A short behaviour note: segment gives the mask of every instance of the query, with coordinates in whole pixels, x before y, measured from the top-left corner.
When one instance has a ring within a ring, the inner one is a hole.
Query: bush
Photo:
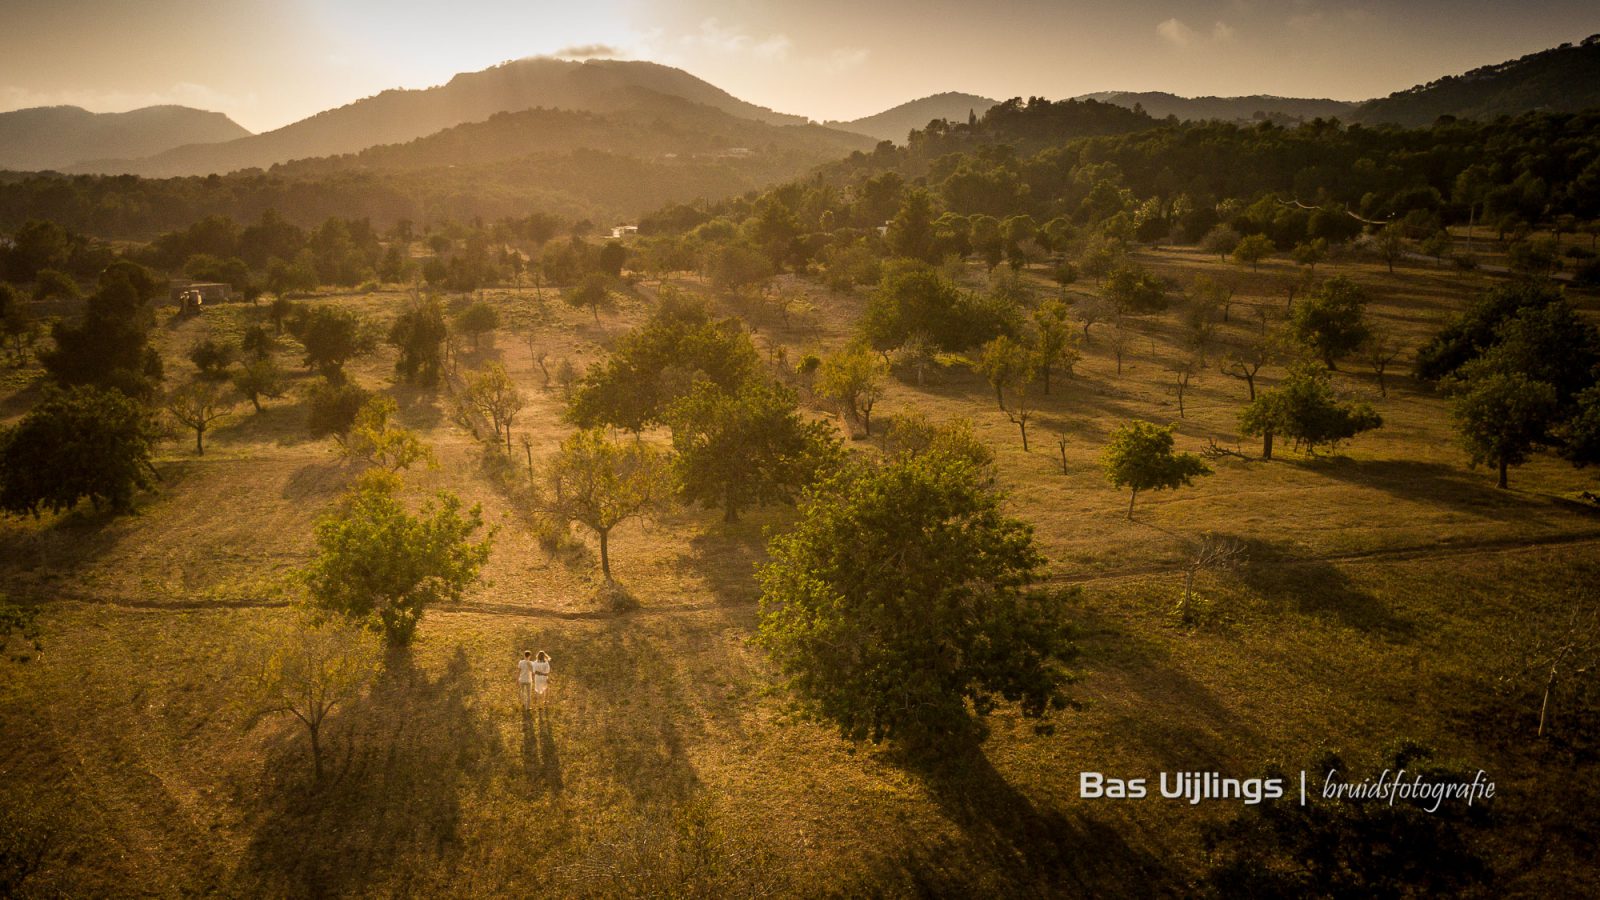
[[[308,399],[309,403],[308,431],[316,438],[332,434],[342,436],[347,435],[361,409],[369,399],[371,393],[352,382],[334,383],[330,381],[323,381],[310,388]]]

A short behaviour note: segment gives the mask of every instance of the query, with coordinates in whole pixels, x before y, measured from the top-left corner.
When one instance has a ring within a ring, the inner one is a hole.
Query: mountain
[[[611,60],[570,61],[545,58],[531,58],[509,62],[483,71],[457,75],[444,85],[420,90],[390,90],[265,133],[220,143],[187,145],[142,158],[120,153],[118,159],[101,159],[75,167],[75,172],[142,175],[156,177],[219,173],[267,166],[291,160],[353,153],[377,145],[400,143],[463,124],[485,120],[496,113],[541,107],[602,112],[634,106],[638,89],[674,96],[737,116],[775,125],[802,125],[808,120],[747,103],[682,70],[650,62]]]
[[[1592,35],[1577,45],[1568,44],[1410,88],[1363,104],[1354,114],[1355,121],[1371,124],[1394,124],[1409,127],[1427,126],[1446,114],[1459,118],[1486,119],[1532,111],[1573,112],[1600,106],[1600,35]]]
[[[336,172],[397,172],[484,165],[531,156],[588,150],[647,160],[749,160],[759,169],[772,169],[774,178],[795,176],[807,167],[874,146],[871,137],[814,124],[778,125],[737,116],[714,107],[636,87],[625,92],[631,104],[606,113],[538,107],[519,111],[498,113],[481,122],[466,123],[405,143],[370,147],[358,153],[294,161],[272,167],[271,174],[293,178],[318,176]]]
[[[129,157],[153,155],[185,144],[227,141],[249,136],[250,132],[220,113],[171,105],[149,107],[121,113],[94,113],[75,106],[40,107],[0,113],[0,169],[27,171],[64,169],[87,160],[115,155]]]
[[[1181,120],[1250,121],[1265,118],[1297,121],[1318,118],[1347,118],[1360,103],[1325,99],[1290,98],[1267,95],[1232,97],[1207,96],[1190,98],[1163,92],[1133,92],[1111,91],[1083,95],[1075,99],[1092,99],[1131,108],[1138,106],[1157,119],[1174,116]]]
[[[911,130],[924,128],[930,121],[941,119],[966,122],[971,114],[979,117],[1000,101],[975,95],[955,92],[946,92],[907,102],[873,115],[849,121],[828,121],[825,125],[885,140],[903,142]]]

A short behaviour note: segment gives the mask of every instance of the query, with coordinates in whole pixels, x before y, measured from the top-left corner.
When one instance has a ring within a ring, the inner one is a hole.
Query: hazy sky
[[[749,101],[818,119],[853,119],[929,93],[957,90],[1000,98],[1036,95],[1057,98],[1101,90],[1166,90],[1185,95],[1267,93],[1360,100],[1600,32],[1600,4],[1592,0],[1412,0],[1215,0],[1027,0],[1020,2],[921,0],[586,0],[570,3],[448,0],[0,0],[0,109],[64,103],[110,112],[156,103],[178,103],[222,111],[258,132],[393,87],[426,87],[510,59],[543,54],[619,56],[677,65]]]

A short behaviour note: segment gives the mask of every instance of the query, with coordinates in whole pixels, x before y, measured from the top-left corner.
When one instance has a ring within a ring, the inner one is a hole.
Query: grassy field
[[[199,458],[184,437],[162,446],[160,483],[131,516],[0,519],[0,582],[11,599],[41,608],[42,652],[12,644],[0,666],[0,782],[6,803],[58,836],[28,892],[49,895],[502,895],[514,890],[580,895],[1186,894],[1206,867],[1201,829],[1236,813],[1237,806],[1079,800],[1080,770],[1139,777],[1200,768],[1246,777],[1275,762],[1297,770],[1331,747],[1363,767],[1404,737],[1497,781],[1496,826],[1480,835],[1508,892],[1560,896],[1594,889],[1599,785],[1557,711],[1554,740],[1533,740],[1540,681],[1502,685],[1528,641],[1593,593],[1600,568],[1600,509],[1577,499],[1596,477],[1546,457],[1512,471],[1509,491],[1465,465],[1441,398],[1394,366],[1386,398],[1354,359],[1335,376],[1340,390],[1372,400],[1386,423],[1327,458],[1219,459],[1194,488],[1140,497],[1134,522],[1097,464],[1109,431],[1130,418],[1176,423],[1180,449],[1259,447],[1235,434],[1246,385],[1208,367],[1190,387],[1181,419],[1166,366],[1184,353],[1173,314],[1141,322],[1120,376],[1100,324],[1075,372],[1041,401],[1028,454],[982,378],[961,368],[892,382],[874,417],[917,409],[936,420],[965,416],[994,451],[1011,512],[1032,523],[1057,579],[1081,585],[1082,703],[1047,737],[1003,710],[984,748],[932,763],[842,741],[827,726],[797,718],[751,639],[765,535],[794,514],[772,508],[724,525],[719,512],[685,508],[613,535],[612,569],[641,608],[613,614],[602,600],[593,547],[547,553],[501,488],[479,442],[452,421],[446,395],[394,385],[390,347],[351,365],[358,382],[396,397],[400,420],[430,441],[441,465],[412,478],[409,491],[454,490],[500,527],[485,579],[461,605],[430,610],[411,653],[395,658],[372,693],[334,716],[329,782],[313,789],[302,730],[292,720],[255,718],[241,701],[240,653],[292,616],[293,569],[309,560],[312,525],[356,473],[304,429],[305,402],[292,396],[216,429]],[[488,291],[510,324],[459,365],[503,362],[531,399],[515,425],[544,457],[564,434],[560,390],[544,388],[528,343],[582,368],[649,313],[657,292],[648,284],[597,320],[548,296]],[[1413,348],[1493,278],[1410,261],[1395,270],[1344,260],[1325,267],[1367,287],[1374,317]],[[843,347],[865,302],[786,276],[776,289],[808,294],[816,314],[788,322],[712,297],[752,323],[758,348],[800,354]],[[1257,305],[1281,312],[1298,271],[1281,259],[1250,272],[1187,249],[1141,250],[1140,262],[1183,284],[1201,272],[1230,278],[1239,287],[1229,330],[1252,328]],[[1250,549],[1239,570],[1202,576],[1203,621],[1179,628],[1172,612],[1188,547],[1207,531],[1235,537]],[[243,304],[160,322],[154,336],[173,373],[188,374],[183,352],[198,337],[231,335],[266,312]],[[554,657],[554,705],[545,717],[516,708],[515,658],[527,647]],[[12,422],[39,396],[34,368],[5,372],[0,417]],[[386,322],[402,293],[318,296]],[[1595,296],[1572,292],[1581,309],[1596,312]]]

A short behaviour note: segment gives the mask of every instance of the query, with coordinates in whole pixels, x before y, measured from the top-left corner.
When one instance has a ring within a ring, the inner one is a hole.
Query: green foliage
[[[284,374],[274,360],[269,356],[249,361],[237,372],[233,375],[232,382],[235,388],[242,397],[250,402],[257,413],[262,412],[261,401],[262,397],[274,399],[282,397],[286,389]]]
[[[478,301],[469,305],[455,316],[454,326],[457,331],[470,337],[473,343],[474,350],[479,349],[482,335],[492,331],[499,327],[499,314],[493,305],[483,301]],[[586,302],[581,305],[591,305]],[[396,321],[397,328],[400,323]]]
[[[1044,565],[1028,524],[1005,515],[984,471],[961,454],[931,450],[845,470],[806,493],[796,528],[770,541],[771,562],[761,568],[761,621],[757,637],[801,700],[852,739],[895,740],[912,747],[931,748],[982,732],[979,721],[1003,701],[1017,704],[1025,717],[1042,717],[1067,705],[1068,665],[1076,653],[1065,614],[1071,592],[1035,590]]]
[[[87,498],[97,510],[104,503],[119,513],[130,509],[135,492],[150,485],[152,445],[160,433],[146,409],[119,392],[83,385],[65,391],[48,387],[40,401],[15,426],[0,432],[0,510],[18,515],[65,511]]]
[[[825,424],[805,421],[798,413],[794,394],[783,387],[753,378],[729,390],[706,381],[697,382],[689,394],[673,404],[666,416],[672,428],[678,482],[685,498],[709,508],[722,507],[726,521],[736,521],[741,511],[752,506],[791,502],[798,491],[836,465],[841,453],[838,443]]]
[[[396,496],[401,485],[398,477],[379,469],[364,473],[333,512],[321,518],[315,526],[316,558],[303,573],[314,604],[380,632],[391,647],[409,644],[427,608],[440,602],[456,602],[475,581],[490,552],[493,529],[480,542],[471,539],[482,527],[481,510],[476,506],[463,510],[460,500],[449,492],[440,492],[416,513],[409,512]]]
[[[1271,256],[1276,249],[1271,238],[1264,234],[1252,234],[1242,238],[1235,246],[1230,255],[1235,262],[1244,265],[1249,265],[1253,270],[1258,268],[1261,261]]]
[[[334,436],[340,452],[345,458],[360,460],[391,472],[404,471],[419,463],[425,463],[432,467],[435,462],[431,448],[414,432],[392,421],[399,408],[392,398],[374,394],[359,409],[347,434]]]
[[[636,432],[662,421],[667,406],[687,392],[694,381],[701,377],[729,391],[754,376],[761,366],[760,357],[737,319],[715,321],[704,303],[672,298],[665,301],[642,326],[621,337],[607,362],[592,366],[573,395],[566,414],[569,420],[583,428],[610,425]]]
[[[591,273],[586,275],[573,287],[563,294],[567,303],[576,308],[589,308],[597,322],[600,309],[604,306],[609,306],[611,302],[610,281],[603,273]]]
[[[1600,463],[1600,384],[1589,388],[1578,395],[1574,400],[1575,411],[1557,430],[1559,453],[1578,467]]]
[[[399,355],[395,365],[396,373],[406,380],[429,386],[437,384],[443,365],[443,344],[447,336],[447,329],[442,308],[437,299],[430,297],[426,299],[415,299],[396,317],[388,335],[388,342],[399,350]]]
[[[194,380],[174,388],[166,397],[164,407],[173,420],[179,425],[195,432],[195,449],[197,456],[204,453],[203,435],[217,423],[226,420],[231,414],[235,402],[230,398],[226,397],[217,383],[204,380]]]
[[[503,440],[507,450],[511,447],[512,435],[511,428],[516,416],[526,405],[526,400],[502,364],[495,362],[468,379],[463,398],[465,405],[477,413],[493,426],[496,442]]]
[[[1507,486],[1507,467],[1524,463],[1529,453],[1544,440],[1557,415],[1558,406],[1556,389],[1548,383],[1535,380],[1522,372],[1507,372],[1481,361],[1464,367],[1451,387],[1454,396],[1451,411],[1473,465],[1486,464],[1497,467],[1499,487]]]
[[[213,380],[219,380],[227,378],[227,369],[237,360],[237,348],[231,344],[208,337],[197,340],[191,344],[186,356],[196,367],[202,377]]]
[[[33,295],[35,300],[40,301],[54,299],[75,300],[81,295],[75,279],[65,273],[50,268],[37,273]]]
[[[55,349],[41,354],[41,361],[48,372],[62,386],[87,385],[114,388],[132,396],[144,398],[152,396],[162,375],[161,357],[147,342],[152,316],[136,279],[120,269],[105,276],[100,288],[88,299],[82,319],[76,325],[58,321],[53,330]]]
[[[341,307],[326,305],[297,308],[298,315],[291,317],[288,324],[289,331],[304,346],[304,365],[317,371],[330,381],[343,380],[343,367],[346,362],[370,349],[369,342],[363,332],[361,319],[355,312]]]
[[[1313,364],[1301,364],[1291,368],[1283,382],[1274,388],[1260,392],[1241,413],[1240,430],[1243,435],[1264,437],[1263,458],[1271,459],[1273,438],[1278,435],[1292,439],[1296,449],[1303,448],[1314,455],[1321,446],[1330,448],[1365,431],[1381,427],[1382,419],[1368,404],[1360,402],[1342,402],[1334,395],[1330,376],[1325,370]]]
[[[1166,284],[1157,276],[1134,264],[1122,264],[1110,271],[1105,282],[1105,296],[1113,302],[1121,312],[1131,314],[1159,313],[1166,309],[1169,303]]]
[[[1123,424],[1113,434],[1101,458],[1109,480],[1115,487],[1132,489],[1127,517],[1131,520],[1135,500],[1139,491],[1173,489],[1191,484],[1194,478],[1213,474],[1199,457],[1192,454],[1174,452],[1173,426],[1161,427],[1149,422],[1136,420]]]
[[[930,263],[938,262],[933,254],[934,246],[934,214],[932,198],[925,189],[913,189],[906,192],[898,212],[888,224],[885,240],[890,250],[895,256],[920,260]]]
[[[706,264],[706,273],[712,287],[718,291],[730,295],[739,295],[765,284],[775,273],[772,263],[768,256],[755,248],[739,243],[722,243],[709,248]]]
[[[1417,352],[1417,376],[1431,380],[1447,379],[1478,359],[1490,367],[1509,373],[1520,373],[1554,386],[1563,408],[1600,377],[1600,329],[1579,315],[1556,286],[1527,282],[1497,287],[1486,292]]]
[[[1369,336],[1370,331],[1365,319],[1366,293],[1360,286],[1344,276],[1335,276],[1325,281],[1295,306],[1290,319],[1291,332],[1298,341],[1322,359],[1328,368],[1334,369],[1338,359],[1358,349]]]
[[[370,393],[353,382],[334,382],[325,380],[312,386],[308,393],[308,430],[313,437],[347,434],[354,423],[358,413],[370,397]]]
[[[609,535],[615,527],[631,518],[649,516],[671,496],[673,484],[666,460],[657,449],[640,441],[617,442],[608,439],[599,429],[579,430],[562,441],[559,451],[545,468],[542,507],[563,524],[576,522],[594,531],[599,541],[602,576],[610,581]]]
[[[924,262],[908,260],[895,260],[886,264],[878,287],[871,298],[862,321],[863,333],[874,349],[889,350],[898,347],[913,333],[924,332],[943,350],[958,351],[980,344],[997,335],[1014,329],[1015,309],[1006,309],[959,288]]]
[[[884,366],[880,358],[865,348],[851,347],[829,355],[821,361],[813,388],[817,395],[836,404],[848,422],[861,424],[865,435],[871,436],[871,412],[884,393],[883,375]]]

